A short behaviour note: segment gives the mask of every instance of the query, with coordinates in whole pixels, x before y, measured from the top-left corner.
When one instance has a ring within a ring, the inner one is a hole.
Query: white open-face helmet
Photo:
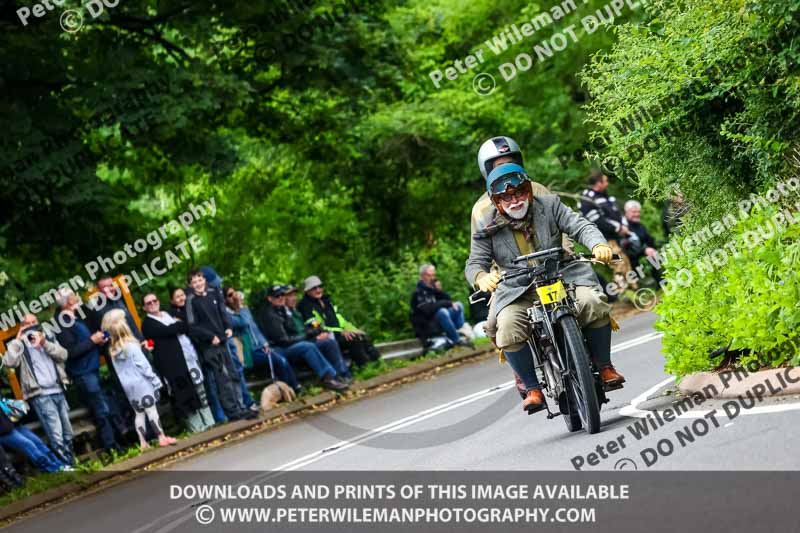
[[[509,137],[503,136],[494,137],[484,142],[479,149],[477,158],[479,168],[483,178],[486,179],[493,167],[493,161],[499,157],[508,156],[513,157],[519,166],[523,166],[523,159],[519,145],[514,140]]]

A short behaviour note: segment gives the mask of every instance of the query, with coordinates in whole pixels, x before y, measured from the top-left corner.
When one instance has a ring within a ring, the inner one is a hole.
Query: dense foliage
[[[461,273],[468,249],[469,211],[483,188],[474,160],[480,142],[499,132],[513,136],[524,146],[527,166],[537,179],[562,192],[578,192],[589,167],[585,161],[560,162],[557,154],[583,146],[589,134],[581,106],[588,97],[575,75],[597,50],[607,49],[615,39],[610,28],[579,35],[578,41],[505,83],[496,68],[539,42],[605,5],[604,1],[577,2],[578,8],[497,57],[484,44],[511,23],[521,24],[552,5],[508,0],[487,3],[456,0],[398,2],[312,1],[281,3],[128,0],[94,18],[84,13],[84,28],[73,34],[59,28],[60,13],[83,2],[66,0],[62,6],[22,26],[15,12],[24,2],[7,2],[0,15],[1,75],[0,196],[4,214],[0,226],[0,270],[8,275],[0,299],[3,311],[21,298],[29,299],[80,273],[86,261],[111,254],[197,203],[215,197],[218,213],[194,223],[189,230],[202,236],[207,248],[137,291],[180,282],[190,263],[212,264],[227,280],[251,292],[277,281],[295,281],[313,273],[319,274],[347,316],[380,338],[409,334],[407,302],[420,262],[436,262],[445,288],[463,299],[468,289]],[[436,90],[428,74],[451,64],[482,47],[485,63]],[[160,250],[150,250],[126,262],[118,271],[133,271],[190,235],[183,231]],[[481,69],[495,74],[499,87],[487,98],[474,93],[471,79]],[[625,10],[620,21],[644,12]]]
[[[795,195],[792,202],[798,215],[797,223],[772,225],[772,218],[780,211],[777,205],[755,210],[734,229],[729,250],[735,250],[735,255],[708,257],[701,253],[693,253],[679,261],[686,277],[658,310],[662,315],[661,329],[666,332],[664,347],[668,357],[667,370],[679,376],[707,368],[713,363],[719,363],[727,357],[748,368],[800,362],[800,313],[796,304],[800,299],[800,276],[796,270],[800,260],[800,196]],[[706,266],[702,268],[692,267],[702,260]],[[709,355],[712,351],[717,356],[710,361]]]
[[[446,289],[463,299],[468,289],[461,273],[468,247],[469,210],[483,188],[473,157],[481,140],[501,132],[515,137],[524,146],[527,168],[540,181],[563,193],[578,193],[589,166],[583,151],[588,146],[626,181],[614,183],[617,197],[645,196],[645,221],[654,230],[659,203],[680,188],[692,208],[682,231],[688,236],[737,208],[735,202],[793,173],[785,158],[798,141],[798,1],[653,0],[636,10],[627,9],[611,25],[588,34],[579,22],[607,3],[591,0],[560,17],[497,56],[486,45],[514,23],[520,25],[556,5],[515,1],[360,2],[327,0],[266,4],[131,0],[85,20],[83,29],[71,34],[58,27],[61,13],[82,3],[66,0],[63,6],[21,24],[16,11],[23,3],[7,2],[0,12],[1,73],[0,190],[0,311],[85,271],[83,265],[144,236],[195,204],[214,198],[218,211],[170,237],[166,245],[128,259],[117,272],[141,271],[143,265],[196,233],[206,246],[135,292],[179,283],[190,264],[212,264],[229,281],[253,293],[270,283],[319,274],[347,316],[379,338],[408,335],[408,299],[420,262],[434,262]],[[739,283],[743,295],[756,291],[756,279],[740,278],[738,268],[759,268],[758,257],[749,257],[666,295],[660,309],[670,369],[680,374],[711,365],[706,353],[721,346],[764,352],[776,363],[792,356],[793,333],[770,347],[724,320],[694,321],[708,295],[720,293],[713,316],[740,316],[740,300],[725,295]],[[578,39],[505,82],[497,68],[575,24]],[[675,280],[679,271],[749,229],[741,225],[713,236],[690,255],[668,257],[668,278]],[[428,74],[480,49],[484,62],[435,88]],[[773,307],[791,296],[777,290],[753,322],[763,332],[775,327]],[[489,97],[474,93],[473,76],[479,71],[493,73],[499,85]],[[796,235],[790,232],[768,246],[784,264]],[[796,306],[782,312],[781,324],[796,324]],[[785,275],[777,266],[766,275]]]
[[[583,77],[593,96],[589,113],[605,153],[624,159],[628,175],[649,197],[664,198],[680,189],[691,207],[681,232],[684,238],[708,228],[729,214],[741,220],[738,224],[710,233],[689,254],[667,253],[667,274],[672,283],[658,309],[669,370],[679,375],[712,367],[730,356],[744,364],[757,359],[777,366],[800,355],[800,312],[797,289],[798,239],[797,226],[784,227],[755,250],[732,259],[709,274],[698,275],[698,266],[728,243],[740,243],[750,232],[763,228],[772,212],[757,206],[750,217],[740,214],[737,202],[755,193],[762,194],[777,182],[796,174],[788,158],[800,138],[800,75],[800,2],[789,0],[762,2],[736,0],[651,2],[648,9],[652,17],[647,24],[619,26],[618,41],[611,52],[599,55]],[[687,270],[694,278],[687,284]]]

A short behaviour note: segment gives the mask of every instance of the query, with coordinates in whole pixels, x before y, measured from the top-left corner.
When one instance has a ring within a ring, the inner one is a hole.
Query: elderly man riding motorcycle
[[[541,193],[541,186],[532,183],[524,169],[520,148],[512,138],[501,136],[487,140],[478,151],[478,165],[487,185],[487,195],[492,204],[488,209],[484,196],[473,209],[472,233],[470,255],[466,263],[465,276],[470,284],[481,291],[495,292],[490,311],[487,332],[523,383],[526,391],[522,408],[530,413],[545,408],[544,400],[535,370],[529,342],[530,328],[526,312],[536,298],[535,290],[521,276],[498,285],[502,275],[496,270],[492,270],[493,261],[502,271],[520,268],[513,260],[518,256],[562,245],[563,233],[591,250],[594,258],[607,264],[612,260],[612,251],[596,226],[564,205],[556,195]],[[626,379],[615,370],[610,359],[611,330],[610,306],[589,263],[574,262],[563,269],[564,282],[576,284],[575,296],[578,318],[592,358],[599,370],[601,380],[609,387],[619,387]]]

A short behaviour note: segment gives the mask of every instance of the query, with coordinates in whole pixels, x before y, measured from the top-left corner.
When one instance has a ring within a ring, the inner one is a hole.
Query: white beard
[[[530,200],[526,199],[522,202],[510,206],[518,209],[506,208],[505,210],[506,214],[511,218],[516,220],[520,220],[526,217],[529,206],[529,201]]]

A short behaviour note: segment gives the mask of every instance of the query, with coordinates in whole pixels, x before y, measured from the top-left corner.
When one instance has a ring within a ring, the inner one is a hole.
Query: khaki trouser
[[[491,318],[494,313],[490,310],[489,319],[485,327],[485,331],[489,337],[496,337],[496,346],[504,351],[515,352],[523,348],[531,333],[529,320],[527,316],[527,309],[531,307],[537,298],[535,289],[531,288],[518,299],[501,310],[495,319]],[[607,296],[596,286],[576,286],[575,295],[578,322],[581,327],[598,328],[609,324],[611,307],[607,302]]]

